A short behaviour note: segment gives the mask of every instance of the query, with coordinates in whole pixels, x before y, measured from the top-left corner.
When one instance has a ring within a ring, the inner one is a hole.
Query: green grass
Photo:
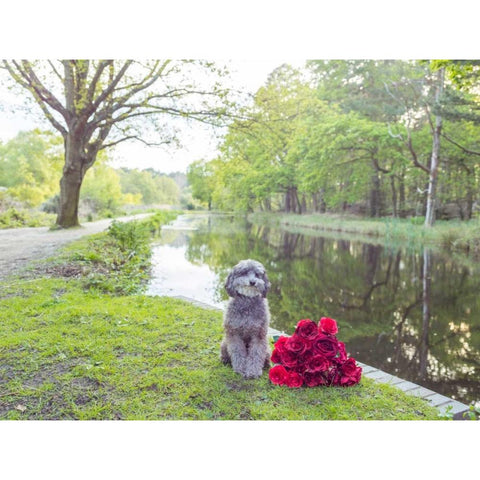
[[[347,388],[311,388],[291,389],[271,385],[266,372],[258,380],[245,380],[219,361],[219,347],[222,335],[221,312],[197,307],[176,299],[124,293],[142,290],[143,270],[150,253],[145,246],[146,237],[138,224],[122,227],[115,233],[97,235],[70,245],[61,255],[24,275],[0,284],[0,419],[118,419],[273,420],[438,419],[438,411],[419,398],[407,395],[394,387],[378,384],[364,377],[358,386]],[[168,218],[145,224],[151,232]],[[100,277],[98,282],[91,282],[91,275]],[[141,278],[131,279],[139,269]]]
[[[411,397],[392,387],[376,384],[365,377],[358,386],[348,388],[289,389],[272,385],[265,374],[259,380],[245,380],[220,363],[218,351],[222,333],[221,314],[216,311],[202,309],[176,299],[138,296],[116,297],[85,291],[78,280],[38,279],[22,285],[1,286],[0,316],[1,320],[0,363],[0,419],[246,419],[268,420],[295,419],[435,419],[439,413],[420,399]]]

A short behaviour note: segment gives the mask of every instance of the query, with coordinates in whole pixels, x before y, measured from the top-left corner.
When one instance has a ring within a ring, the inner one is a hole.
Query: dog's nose
[[[256,284],[254,280],[250,280],[250,286],[255,286],[255,284]]]

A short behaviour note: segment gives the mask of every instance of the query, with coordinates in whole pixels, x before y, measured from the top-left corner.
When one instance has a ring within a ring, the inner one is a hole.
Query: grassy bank
[[[437,419],[439,414],[423,400],[407,395],[393,387],[376,384],[365,377],[358,386],[347,388],[289,389],[272,385],[265,374],[258,380],[245,380],[220,363],[218,352],[222,334],[221,313],[196,307],[180,300],[131,294],[141,288],[149,258],[147,230],[155,229],[157,223],[127,226],[72,244],[54,260],[37,266],[27,274],[0,285],[0,419],[258,419]]]
[[[380,239],[384,242],[390,243],[407,244],[413,247],[430,246],[436,246],[456,251],[469,252],[480,256],[480,220],[476,219],[467,222],[453,221],[437,221],[432,228],[424,228],[422,218],[400,219],[389,218],[373,219],[368,219],[352,216],[344,216],[328,214],[310,214],[256,213],[249,215],[249,219],[255,223],[266,224],[295,228],[313,229],[328,232],[343,232],[361,237],[365,240],[369,238]]]
[[[0,213],[0,229],[34,227],[51,226],[55,221],[56,216],[52,214],[47,213],[36,210],[10,208],[7,210]]]

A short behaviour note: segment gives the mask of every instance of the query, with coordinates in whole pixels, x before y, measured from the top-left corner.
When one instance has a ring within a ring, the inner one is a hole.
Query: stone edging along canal
[[[448,412],[452,415],[454,420],[464,419],[463,414],[469,411],[469,406],[409,381],[400,378],[378,369],[357,361],[357,364],[362,367],[362,375],[371,379],[379,383],[384,383],[398,388],[407,394],[419,397],[425,400],[432,406],[438,409],[440,414],[446,414]],[[198,301],[194,299],[183,296],[173,296],[176,298],[187,301],[199,307],[218,311],[222,311],[221,308]],[[269,328],[269,335],[273,338],[286,334],[275,329]]]

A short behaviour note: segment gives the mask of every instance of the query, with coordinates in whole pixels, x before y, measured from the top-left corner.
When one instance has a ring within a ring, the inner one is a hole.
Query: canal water
[[[272,317],[271,326],[290,335],[300,319],[309,318],[316,321],[323,316],[335,318],[339,326],[338,339],[346,343],[348,353],[360,361],[466,403],[480,401],[480,265],[462,260],[455,261],[447,253],[391,247],[343,238],[325,237],[314,231],[294,233],[281,229],[251,224],[245,218],[225,215],[192,214],[179,216],[173,223],[163,228],[161,238],[154,246],[152,278],[148,287],[148,295],[181,295],[221,307],[229,300],[223,287],[230,268],[242,259],[253,258],[265,264],[272,286],[268,298]]]

